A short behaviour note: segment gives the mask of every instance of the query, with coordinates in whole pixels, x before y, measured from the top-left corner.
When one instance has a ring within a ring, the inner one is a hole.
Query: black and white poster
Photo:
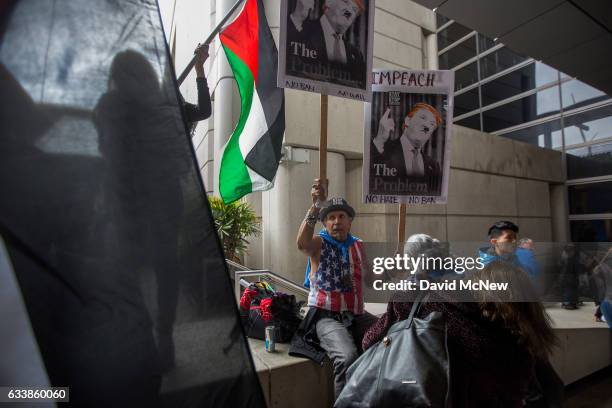
[[[372,54],[374,7],[374,0],[281,0],[280,33],[278,87],[296,89],[369,102],[371,95],[370,74],[372,67]]]
[[[372,102],[365,105],[364,159],[363,168],[363,203],[445,204],[447,199],[450,159],[450,146],[453,104],[454,71],[375,70],[372,76]]]

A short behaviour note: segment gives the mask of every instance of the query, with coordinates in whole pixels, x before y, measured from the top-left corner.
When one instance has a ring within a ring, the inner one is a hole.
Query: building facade
[[[501,218],[518,222],[524,235],[541,242],[568,240],[565,176],[561,151],[556,151],[472,129],[459,119],[453,129],[449,199],[446,205],[407,206],[406,236],[415,233],[427,233],[443,241],[472,242],[473,247],[485,241],[488,226]],[[302,281],[306,259],[295,246],[297,230],[310,203],[310,187],[314,178],[318,177],[318,146],[320,126],[320,97],[316,94],[286,89],[286,127],[284,145],[286,154],[280,165],[273,190],[248,195],[245,200],[252,204],[261,220],[262,236],[252,240],[245,262],[249,267],[270,269],[297,282]],[[397,242],[398,205],[366,205],[361,203],[363,139],[363,103],[339,98],[329,97],[327,174],[330,181],[330,196],[344,196],[355,207],[357,214],[352,231],[366,242]],[[438,69],[438,42],[445,27],[436,23],[436,15],[430,10],[410,1],[376,0],[373,68],[409,69]],[[211,47],[211,57],[205,68],[213,100],[213,117],[199,123],[193,136],[193,143],[207,191],[215,195],[215,175],[221,150],[237,121],[240,111],[239,97],[231,72],[217,40]],[[209,2],[168,0],[159,2],[177,72],[181,71],[191,57],[196,44],[206,37],[215,24],[233,4],[233,0],[218,0]],[[263,0],[268,21],[277,42],[279,30],[280,0]],[[187,102],[196,100],[195,78],[193,72],[180,89]],[[441,42],[442,51],[448,46]],[[463,83],[458,75],[457,83]],[[444,63],[440,58],[440,69]]]
[[[454,70],[456,76],[454,122],[459,125],[562,152],[567,181],[568,213],[572,241],[597,242],[612,240],[612,99],[604,93],[541,62],[514,52],[502,44],[441,15],[436,13],[439,68]]]

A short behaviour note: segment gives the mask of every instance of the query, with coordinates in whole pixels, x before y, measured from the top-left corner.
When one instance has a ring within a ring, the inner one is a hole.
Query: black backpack
[[[251,284],[243,292],[240,303],[241,319],[247,336],[256,339],[265,340],[265,328],[268,326],[275,326],[275,342],[288,342],[291,338],[299,325],[301,321],[299,314],[301,304],[297,302],[294,295],[274,291],[272,287],[266,282],[256,282]]]

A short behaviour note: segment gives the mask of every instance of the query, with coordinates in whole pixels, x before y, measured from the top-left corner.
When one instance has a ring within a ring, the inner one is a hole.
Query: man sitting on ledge
[[[366,260],[362,242],[350,234],[351,224],[355,214],[354,209],[342,198],[334,198],[323,204],[322,208],[317,205],[325,201],[325,193],[320,181],[316,179],[312,187],[312,204],[300,226],[297,239],[298,249],[309,256],[309,266],[306,285],[310,287],[308,301],[309,311],[292,343],[290,354],[307,356],[320,361],[316,356],[303,349],[315,334],[318,339],[318,345],[323,348],[333,364],[334,376],[334,389],[336,399],[344,386],[346,370],[358,356],[364,332],[377,318],[365,312],[362,291],[362,277],[365,272]],[[317,234],[313,233],[318,218],[326,227]]]

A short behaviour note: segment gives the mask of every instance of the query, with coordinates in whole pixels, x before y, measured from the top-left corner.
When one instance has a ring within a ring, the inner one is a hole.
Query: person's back
[[[447,336],[450,364],[452,407],[522,407],[525,399],[529,394],[534,374],[534,366],[538,359],[545,361],[554,341],[554,335],[540,303],[510,303],[492,302],[484,297],[486,292],[474,292],[474,302],[452,303],[444,294],[431,292],[427,302],[422,304],[417,314],[417,318],[425,318],[433,312],[442,312],[447,324]],[[364,337],[363,348],[367,349],[383,338],[394,323],[407,318],[413,303],[403,301],[409,293],[396,296],[388,305],[387,312],[370,328]],[[505,262],[493,262],[482,271],[475,272],[471,279],[486,279],[501,282],[512,274],[525,284],[530,280],[521,270]]]
[[[447,325],[448,350],[450,359],[451,393],[453,407],[522,407],[522,397],[527,391],[533,367],[533,360],[525,349],[518,345],[516,337],[512,335],[500,325],[490,322],[483,316],[477,303],[451,303],[434,292],[427,302],[421,305],[417,317],[425,318],[432,312],[443,312]],[[363,345],[364,350],[370,347],[382,338],[394,322],[408,318],[412,306],[412,302],[393,301],[389,303],[387,311],[376,324],[369,329],[364,338]]]

